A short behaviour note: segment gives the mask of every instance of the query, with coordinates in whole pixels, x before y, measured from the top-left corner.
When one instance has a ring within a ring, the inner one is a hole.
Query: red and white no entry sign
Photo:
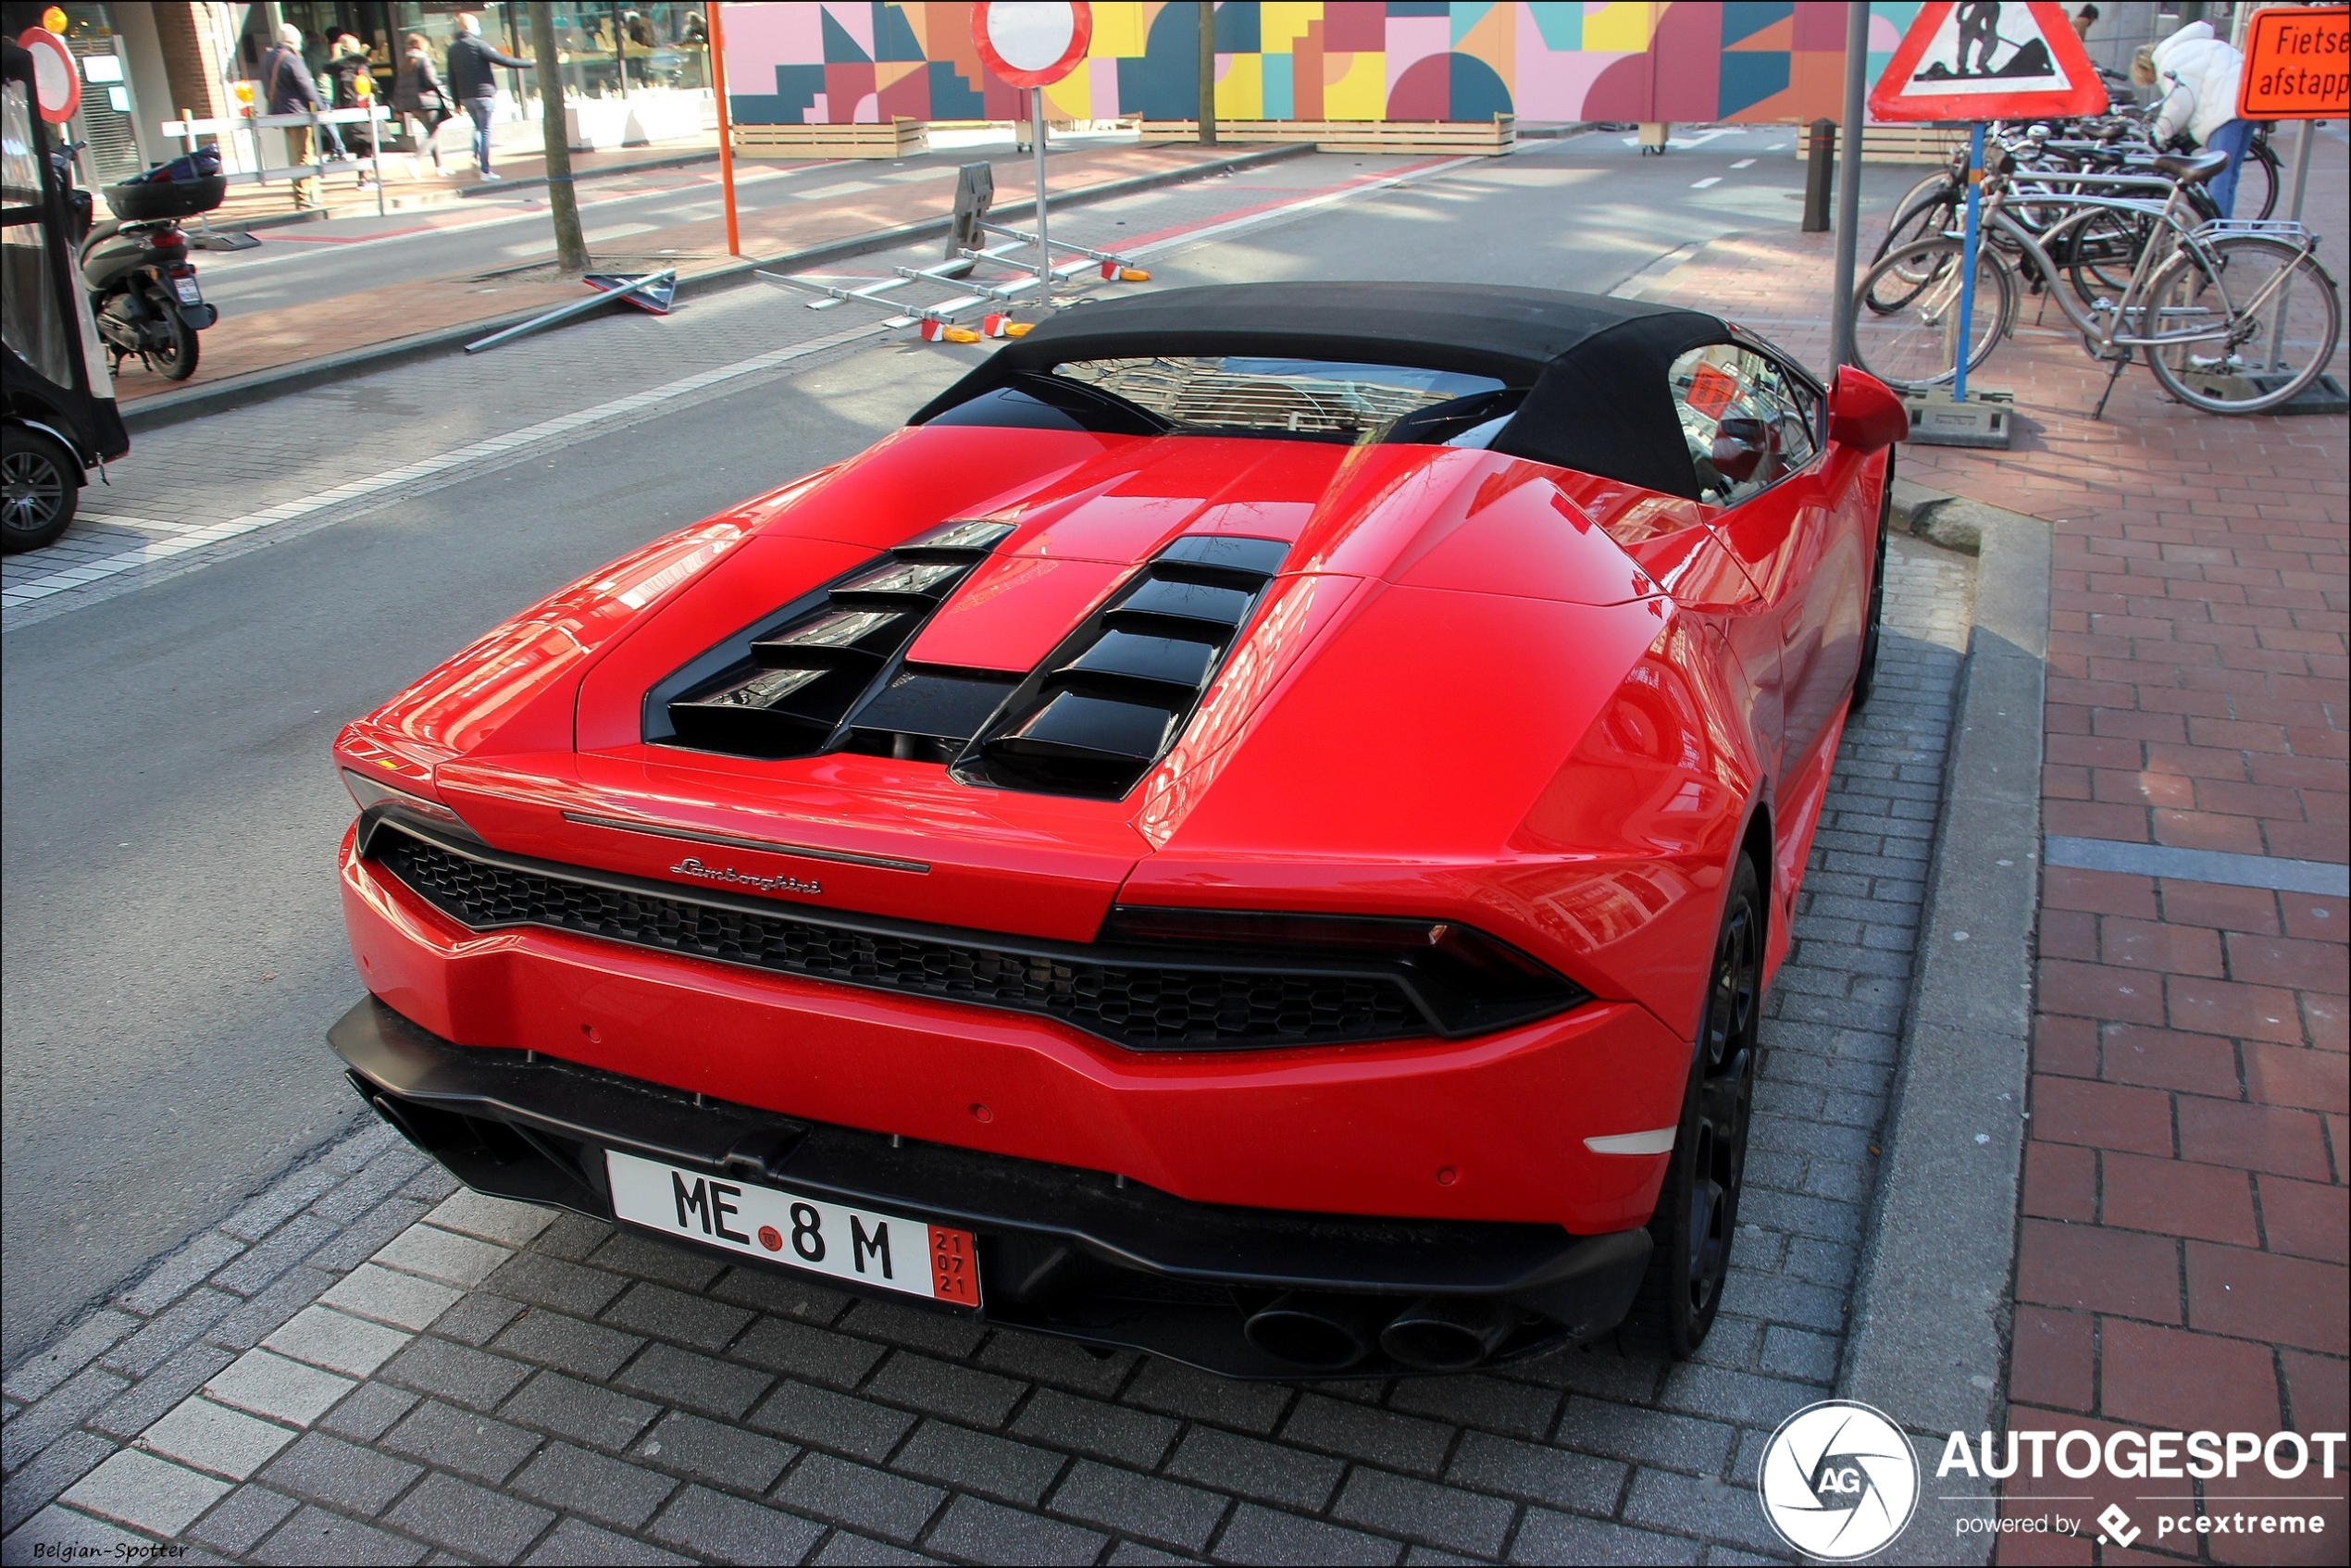
[[[78,108],[81,96],[80,75],[73,56],[64,39],[42,27],[25,29],[17,41],[33,56],[36,95],[39,115],[50,123],[63,123],[70,119]]]
[[[1014,87],[1035,88],[1057,82],[1069,74],[1085,56],[1091,34],[1090,5],[1079,0],[989,0],[974,7],[972,19],[974,43],[988,70]]]

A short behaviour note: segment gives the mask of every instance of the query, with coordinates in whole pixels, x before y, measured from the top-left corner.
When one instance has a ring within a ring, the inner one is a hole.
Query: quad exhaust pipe
[[[1377,1341],[1386,1305],[1375,1298],[1287,1291],[1246,1320],[1244,1335],[1250,1344],[1269,1356],[1318,1371],[1339,1371],[1362,1360]]]
[[[1390,1306],[1374,1298],[1296,1291],[1283,1293],[1247,1320],[1243,1333],[1250,1344],[1269,1356],[1314,1371],[1339,1372],[1365,1359],[1375,1346],[1389,1357],[1417,1370],[1437,1373],[1462,1372],[1482,1364],[1497,1351],[1524,1317],[1517,1310],[1493,1300],[1425,1296],[1389,1318]]]
[[[1380,1347],[1397,1361],[1423,1371],[1444,1373],[1468,1371],[1490,1358],[1521,1321],[1521,1313],[1497,1300],[1431,1297],[1421,1298],[1395,1317],[1381,1333]]]

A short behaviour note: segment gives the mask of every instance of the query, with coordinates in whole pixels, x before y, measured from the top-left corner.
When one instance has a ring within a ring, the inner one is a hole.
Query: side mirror
[[[1752,480],[1768,450],[1768,434],[1761,421],[1753,417],[1731,417],[1720,421],[1708,456],[1717,473],[1735,485]]]
[[[1906,409],[1897,395],[1881,380],[1851,366],[1840,367],[1830,397],[1829,439],[1835,443],[1866,454],[1900,442],[1909,435],[1909,424]]]

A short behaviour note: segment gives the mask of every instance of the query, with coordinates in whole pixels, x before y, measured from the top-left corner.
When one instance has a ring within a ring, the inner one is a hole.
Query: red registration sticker
[[[929,1227],[933,1277],[933,1299],[976,1307],[979,1304],[979,1298],[974,1238],[970,1233],[934,1226]]]

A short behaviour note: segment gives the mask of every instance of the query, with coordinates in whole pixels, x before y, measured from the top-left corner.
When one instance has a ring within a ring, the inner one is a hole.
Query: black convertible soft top
[[[1705,313],[1588,294],[1497,285],[1386,282],[1273,282],[1165,290],[1098,301],[1060,312],[1003,348],[915,414],[909,423],[921,424],[1020,375],[1088,359],[1238,355],[1403,365],[1494,377],[1528,393],[1491,449],[1694,499],[1701,493],[1669,386],[1670,366],[1685,351],[1740,337],[1722,319]]]

